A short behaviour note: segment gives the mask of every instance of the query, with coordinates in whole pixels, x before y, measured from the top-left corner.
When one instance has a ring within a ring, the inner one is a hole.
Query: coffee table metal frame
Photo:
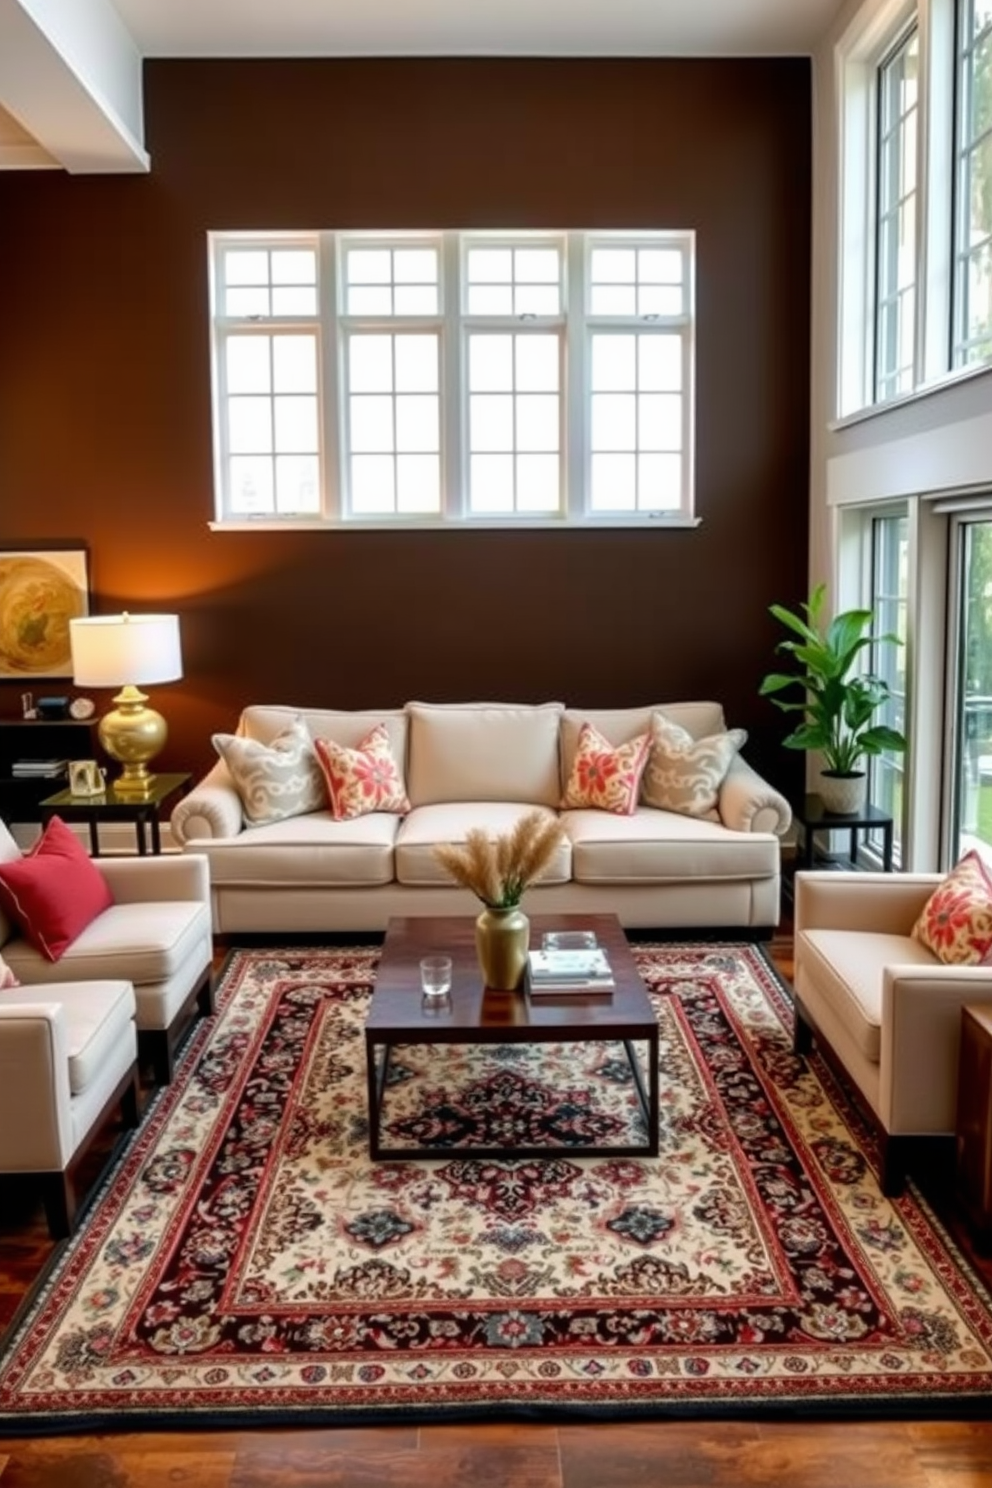
[[[531,918],[531,945],[539,945],[545,929],[593,929],[609,957],[616,985],[611,993],[532,999],[527,991],[505,992],[483,987],[474,947],[474,920],[470,918],[394,918],[389,921],[365,1029],[370,1153],[372,1160],[450,1159],[454,1156],[491,1157],[507,1160],[569,1156],[657,1156],[659,1149],[659,1025],[622,928],[614,915],[560,915]],[[444,1146],[388,1147],[381,1140],[381,1119],[392,1050],[396,1045],[483,1044],[526,1044],[622,1041],[649,1138],[646,1143],[613,1145],[471,1146],[461,1143]],[[418,965],[420,957],[441,950],[453,958],[453,981],[448,1006],[441,1012],[423,1010]],[[646,1082],[633,1043],[646,1043],[649,1052]]]

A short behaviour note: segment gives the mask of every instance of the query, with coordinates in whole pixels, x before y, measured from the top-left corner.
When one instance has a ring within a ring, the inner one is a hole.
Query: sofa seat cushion
[[[386,813],[372,813],[354,819],[335,821],[326,810],[243,831],[237,837],[198,842],[196,847],[209,858],[212,886],[254,884],[312,888],[321,886],[360,887],[393,882],[393,848],[400,817]]]
[[[889,966],[936,966],[936,958],[912,936],[870,931],[829,929],[807,929],[800,932],[803,947],[802,958],[808,977],[816,986],[826,1005],[855,1041],[859,1051],[870,1063],[879,1064],[884,969]],[[810,1015],[815,1023],[815,1009],[810,1009]]]
[[[396,838],[396,878],[399,883],[414,886],[452,885],[452,878],[434,856],[433,849],[437,843],[463,843],[470,828],[479,828],[494,836],[511,830],[519,819],[535,809],[531,804],[479,802],[468,802],[415,807],[403,822]],[[546,885],[567,883],[571,875],[571,848],[568,840],[562,840],[548,869],[538,882]],[[552,818],[555,813],[548,810],[547,815]]]
[[[777,876],[779,869],[779,843],[773,835],[731,831],[717,823],[641,806],[628,817],[586,809],[563,811],[561,820],[572,845],[572,875],[575,881],[591,884],[629,884],[697,880],[741,880]]]
[[[18,938],[5,946],[5,955],[24,985],[126,977],[129,982],[140,984],[165,981],[184,963],[195,946],[210,935],[210,916],[207,906],[199,901],[152,901],[115,904],[95,920],[80,935],[57,964],[52,965],[25,940]]]

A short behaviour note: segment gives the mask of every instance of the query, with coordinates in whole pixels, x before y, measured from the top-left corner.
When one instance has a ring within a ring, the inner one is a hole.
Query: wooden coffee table
[[[406,917],[389,920],[365,1030],[367,1069],[370,1156],[375,1160],[449,1158],[455,1155],[489,1156],[507,1159],[559,1156],[656,1156],[659,1149],[659,1029],[647,992],[618,919],[612,915],[557,915],[531,918],[531,944],[538,947],[546,929],[591,929],[608,955],[616,984],[611,994],[571,995],[532,1001],[526,991],[504,992],[484,987],[476,958],[473,918]],[[570,1043],[619,1041],[624,1044],[648,1135],[646,1144],[611,1146],[470,1147],[463,1145],[394,1148],[383,1146],[380,1135],[382,1106],[393,1045]],[[453,981],[448,1008],[423,1012],[419,970],[420,957],[441,951],[453,956]],[[633,1044],[641,1040],[649,1046],[647,1087]]]

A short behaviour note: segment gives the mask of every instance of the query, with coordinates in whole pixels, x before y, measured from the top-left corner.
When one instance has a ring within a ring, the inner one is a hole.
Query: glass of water
[[[447,955],[435,954],[420,959],[420,973],[423,996],[428,1003],[437,1002],[448,997],[452,982],[452,958]]]

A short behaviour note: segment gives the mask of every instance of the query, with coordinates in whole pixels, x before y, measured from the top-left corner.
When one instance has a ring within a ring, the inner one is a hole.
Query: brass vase
[[[515,990],[522,985],[527,965],[530,935],[530,921],[519,907],[500,909],[486,907],[476,920],[475,935],[478,959],[485,986],[500,990]]]

